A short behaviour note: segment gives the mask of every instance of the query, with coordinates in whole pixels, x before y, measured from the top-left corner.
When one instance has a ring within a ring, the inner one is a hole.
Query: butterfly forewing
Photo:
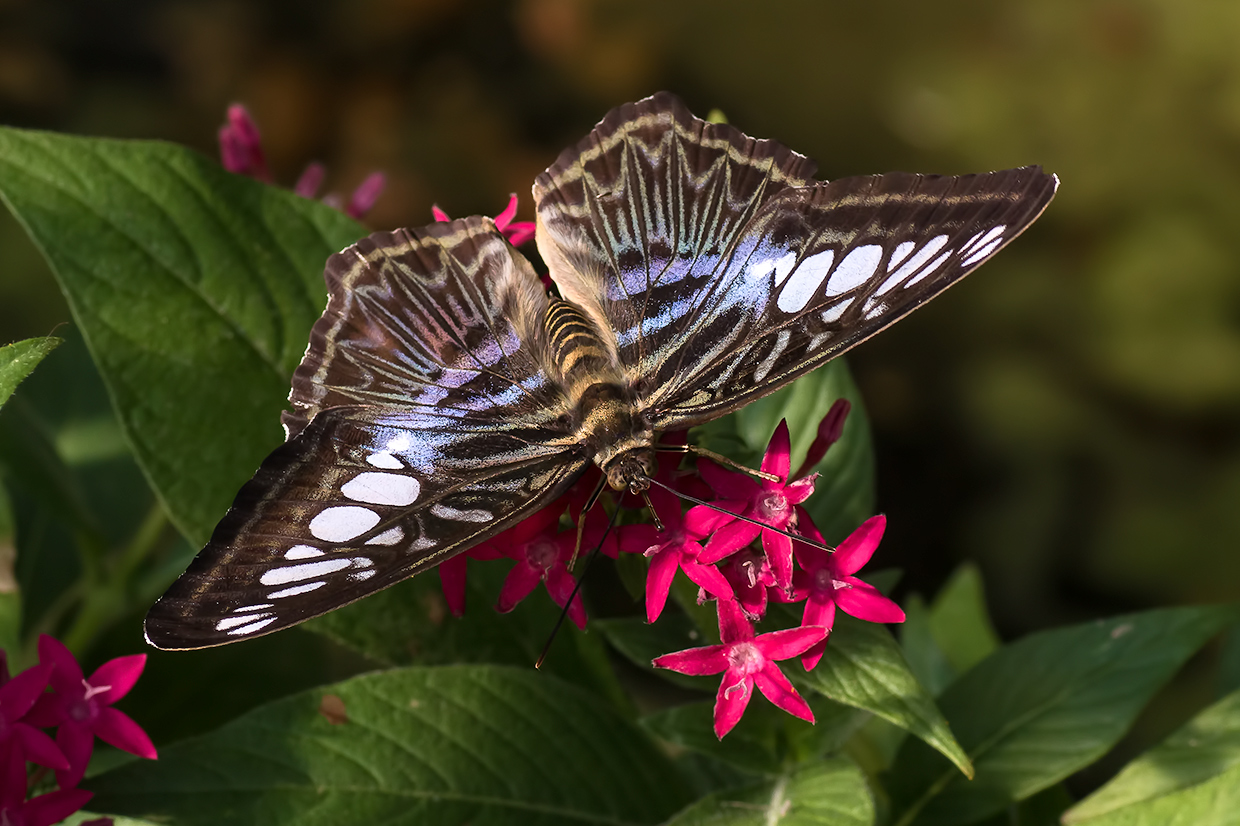
[[[892,174],[814,183],[811,163],[773,141],[754,141],[730,126],[697,120],[672,96],[658,95],[612,113],[574,150],[562,156],[535,184],[540,250],[561,290],[591,313],[607,320],[614,335],[617,357],[640,398],[639,405],[657,429],[677,429],[705,422],[773,391],[882,329],[971,271],[1030,224],[1052,198],[1058,181],[1035,167],[956,177]]]
[[[242,491],[202,552],[147,616],[147,638],[160,648],[197,648],[269,633],[339,607],[397,582],[501,531],[558,496],[586,465],[560,419],[567,399],[541,366],[545,348],[541,325],[524,323],[545,299],[528,269],[485,218],[434,226],[420,233],[376,234],[333,258],[327,272],[332,296],[295,381],[292,438],[270,456]]]

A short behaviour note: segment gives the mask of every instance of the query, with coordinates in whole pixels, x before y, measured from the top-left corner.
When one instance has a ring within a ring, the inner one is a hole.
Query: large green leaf
[[[38,364],[46,356],[61,343],[61,339],[53,337],[44,337],[24,340],[0,347],[0,407],[6,402],[18,385]]]
[[[211,734],[162,749],[159,761],[130,763],[87,782],[97,795],[90,805],[95,810],[182,824],[346,825],[367,824],[640,824],[660,822],[689,802],[676,769],[647,736],[596,699],[547,675],[499,667],[460,666],[388,670],[300,694],[253,711]]]
[[[861,771],[850,760],[833,758],[798,767],[783,776],[740,789],[714,793],[705,797],[671,820],[667,826],[799,826],[871,826],[875,816],[874,804]]]
[[[1198,824],[1233,822],[1240,811],[1240,690],[1224,698],[1196,716],[1154,749],[1129,764],[1116,777],[1070,810],[1064,817],[1064,823],[1162,823],[1171,821],[1150,819],[1153,813],[1182,813],[1180,822]],[[1209,819],[1210,811],[1228,816],[1231,820]],[[1220,802],[1227,802],[1228,808],[1218,807]],[[1191,811],[1196,818],[1186,817]]]
[[[957,673],[963,673],[994,652],[999,646],[999,637],[992,624],[986,607],[980,571],[975,563],[965,563],[958,567],[933,600],[929,615],[930,630],[940,649]]]
[[[969,758],[959,744],[928,691],[920,685],[910,669],[899,646],[885,626],[858,620],[838,612],[825,654],[815,669],[807,674],[793,668],[789,674],[798,685],[808,687],[839,703],[871,712],[920,738],[947,757],[965,776],[971,776],[973,771]]]
[[[92,139],[0,128],[0,195],[39,246],[60,282],[106,384],[124,430],[138,460],[177,526],[194,542],[203,542],[246,478],[280,439],[279,419],[293,371],[305,350],[309,329],[324,307],[326,294],[321,275],[326,257],[364,234],[363,227],[328,207],[226,172],[216,164],[184,148],[165,143]]]
[[[1236,618],[1239,612],[1233,607],[1203,607],[1152,611],[1031,635],[996,652],[948,687],[938,702],[977,770],[975,780],[965,783],[947,762],[917,741],[907,740],[888,776],[897,824],[963,824],[973,822],[1044,789],[1097,759],[1119,740],[1148,700],[1203,643]]]

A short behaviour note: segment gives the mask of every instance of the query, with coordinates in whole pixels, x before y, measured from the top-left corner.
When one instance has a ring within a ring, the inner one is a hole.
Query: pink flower
[[[746,547],[730,556],[719,565],[721,572],[730,584],[741,607],[751,620],[759,620],[765,616],[768,599],[768,590],[779,591],[775,586],[775,580],[766,556],[752,548]]]
[[[500,553],[491,546],[485,543],[469,550],[458,554],[441,563],[438,568],[445,600],[451,613],[458,618],[464,616],[467,585],[467,567],[469,559],[484,560],[491,560],[500,558]]]
[[[0,824],[16,826],[50,826],[61,821],[84,806],[93,797],[93,793],[79,789],[64,789],[41,795],[27,801],[27,774],[24,760],[19,749],[11,745],[0,751]]]
[[[506,613],[512,610],[542,582],[555,602],[563,608],[576,587],[576,582],[568,570],[567,565],[576,541],[576,531],[557,532],[560,515],[564,511],[563,503],[557,503],[536,513],[485,543],[505,556],[516,560],[501,590],[496,607],[499,612]],[[580,629],[586,625],[586,613],[580,598],[575,598],[568,610],[568,616]]]
[[[511,192],[508,204],[494,219],[495,227],[507,237],[512,245],[518,247],[528,242],[534,237],[536,230],[536,223],[526,221],[514,222],[518,207],[518,196]],[[447,213],[436,205],[432,205],[432,215],[437,222],[445,222],[451,220]]]
[[[0,687],[0,754],[6,754],[10,751],[17,753],[21,758],[56,770],[68,770],[69,762],[50,736],[24,720],[46,689],[52,669],[47,664],[33,667],[8,680],[7,662],[0,659],[0,674],[4,678]],[[0,658],[5,656],[0,650]]]
[[[799,478],[804,476],[823,459],[828,449],[841,437],[846,420],[851,408],[851,404],[847,399],[839,398],[832,404],[827,413],[820,422],[815,440],[811,445],[801,466],[794,475]]]
[[[801,627],[824,627],[829,630],[833,625],[836,607],[857,618],[871,622],[904,622],[905,614],[896,604],[871,585],[853,576],[870,560],[882,537],[885,527],[885,516],[879,515],[867,520],[837,547],[834,554],[801,542],[796,543],[796,557],[801,568],[794,577],[795,592],[798,598],[806,598]],[[822,655],[826,643],[825,639],[802,656],[802,665],[808,671],[815,667]],[[821,542],[821,537],[813,526],[806,534]]]
[[[121,749],[148,759],[156,759],[157,753],[149,738],[135,721],[111,705],[127,694],[141,674],[147,655],[133,655],[109,660],[85,680],[80,667],[67,647],[50,636],[41,635],[38,645],[41,663],[51,668],[50,683],[54,693],[41,696],[30,713],[30,722],[41,727],[58,726],[57,744],[68,760],[68,768],[57,772],[57,780],[62,788],[74,787],[81,779],[89,762],[95,736]]]
[[[723,501],[715,504],[778,529],[795,528],[799,505],[812,494],[816,475],[788,483],[790,464],[790,439],[786,422],[782,420],[769,442],[760,470],[778,477],[779,481],[754,480],[744,475],[726,470],[708,461],[699,461],[699,471]],[[793,554],[791,538],[743,520],[734,520],[726,524],[714,533],[699,561],[709,564],[721,560],[749,543],[760,535],[777,586],[786,590],[791,587]]]
[[[231,104],[227,111],[227,122],[219,128],[218,136],[222,165],[230,172],[247,176],[266,183],[273,183],[273,178],[268,168],[261,142],[261,135],[253,118],[241,104]],[[356,219],[365,215],[374,205],[386,184],[385,176],[378,171],[367,176],[353,193],[347,205],[343,204],[339,195],[331,194],[323,198],[323,202]],[[325,177],[325,167],[317,162],[311,162],[299,177],[293,189],[296,195],[307,198],[315,197]]]
[[[774,662],[796,656],[825,638],[827,629],[802,627],[776,631],[758,636],[734,600],[718,600],[717,606],[721,644],[663,655],[652,662],[655,666],[697,676],[724,672],[714,711],[714,731],[721,740],[739,721],[748,704],[755,685],[774,705],[801,719],[814,723],[813,712]]]
[[[655,623],[664,608],[675,573],[678,569],[716,599],[732,599],[732,587],[716,567],[701,564],[697,558],[702,549],[700,542],[709,533],[703,526],[713,513],[710,509],[700,506],[692,508],[682,517],[680,502],[673,493],[661,488],[652,488],[650,497],[664,525],[664,531],[658,531],[653,524],[635,524],[620,528],[619,547],[621,551],[643,553],[651,560],[646,582],[646,606],[648,622]]]

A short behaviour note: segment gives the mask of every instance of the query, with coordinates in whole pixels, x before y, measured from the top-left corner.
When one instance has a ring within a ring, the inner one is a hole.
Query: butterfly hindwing
[[[326,271],[331,299],[294,381],[290,439],[270,456],[242,491],[206,546],[147,616],[147,638],[160,648],[199,648],[268,633],[337,608],[416,573],[501,531],[554,499],[579,475],[587,460],[577,452],[561,417],[568,401],[546,370],[542,318],[547,300],[525,261],[515,254],[487,219],[467,219],[412,232],[377,233],[332,258]]]

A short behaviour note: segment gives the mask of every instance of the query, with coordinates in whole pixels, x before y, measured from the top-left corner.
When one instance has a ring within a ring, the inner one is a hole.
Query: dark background
[[[873,420],[878,460],[878,503],[891,525],[876,562],[907,570],[902,590],[932,594],[962,559],[979,562],[996,622],[1003,637],[1128,610],[1240,598],[1240,272],[1235,255],[1240,225],[1240,4],[1202,0],[1020,0],[1016,2],[756,2],[364,0],[360,2],[100,2],[96,0],[0,0],[0,123],[85,134],[168,139],[215,156],[215,133],[230,102],[243,101],[258,120],[276,179],[289,186],[310,159],[329,165],[328,188],[346,193],[374,168],[388,174],[389,186],[366,221],[377,228],[426,223],[434,202],[454,216],[497,212],[515,190],[528,220],[533,177],[615,105],[665,88],[679,93],[700,116],[717,107],[749,134],[778,139],[818,160],[821,178],[893,170],[958,173],[1037,163],[1062,176],[1061,193],[1037,225],[967,283],[849,355]],[[9,215],[0,216],[0,340],[48,334],[70,318],[46,267]]]

